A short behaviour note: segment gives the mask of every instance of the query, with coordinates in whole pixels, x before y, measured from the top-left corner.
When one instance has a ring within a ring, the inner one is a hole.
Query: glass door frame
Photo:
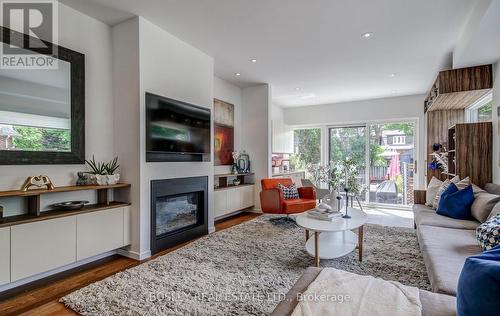
[[[376,120],[359,123],[337,124],[326,125],[324,134],[328,145],[323,147],[327,150],[324,154],[326,164],[330,163],[331,148],[330,133],[331,129],[339,128],[360,127],[365,127],[365,182],[368,186],[370,182],[370,125],[396,123],[414,123],[414,159],[416,167],[415,168],[414,180],[417,185],[420,178],[420,169],[417,169],[418,163],[420,156],[419,143],[420,139],[419,135],[420,131],[419,118],[397,118],[399,119],[380,120]],[[401,209],[406,209],[410,210],[412,206],[406,205],[387,204],[372,202],[370,202],[369,194],[369,190],[366,190],[365,195],[365,201],[361,204],[371,207],[376,207],[392,209],[392,208]]]

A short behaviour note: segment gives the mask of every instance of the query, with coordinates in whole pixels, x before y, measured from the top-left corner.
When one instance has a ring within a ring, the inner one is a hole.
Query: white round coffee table
[[[350,207],[347,213],[352,217],[348,219],[340,218],[336,218],[331,221],[327,221],[315,219],[309,216],[305,213],[301,214],[296,217],[296,223],[306,230],[306,243],[305,247],[307,252],[315,258],[315,264],[318,268],[320,259],[331,259],[344,256],[352,252],[357,246],[359,251],[359,260],[362,261],[363,241],[363,226],[366,222],[367,216],[362,210]],[[351,231],[358,228],[358,236]],[[309,231],[315,232],[312,236],[309,236]]]

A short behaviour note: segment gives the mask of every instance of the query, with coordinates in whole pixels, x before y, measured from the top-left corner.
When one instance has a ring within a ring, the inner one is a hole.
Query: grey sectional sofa
[[[437,214],[435,210],[425,205],[425,191],[415,191],[415,205],[413,206],[415,225],[420,246],[425,263],[427,269],[433,292],[456,296],[458,280],[464,263],[467,257],[481,253],[482,251],[475,234],[475,230],[481,223],[475,220],[459,220],[450,218]],[[500,186],[495,184],[487,184],[485,190],[489,193],[500,195]]]
[[[422,316],[452,316],[456,315],[456,299],[452,296],[434,293],[420,289],[420,298],[422,306]],[[303,293],[316,278],[321,270],[321,268],[309,267],[303,274],[288,293],[287,292],[286,298],[279,303],[270,316],[286,316],[291,315],[298,303],[297,297],[299,293]]]

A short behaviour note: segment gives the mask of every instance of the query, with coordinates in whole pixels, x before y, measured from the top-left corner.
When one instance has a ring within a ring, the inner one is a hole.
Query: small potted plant
[[[112,160],[106,163],[102,162],[96,162],[94,156],[93,156],[91,160],[87,160],[85,161],[90,168],[94,178],[97,185],[112,185],[118,183],[120,177],[120,173],[115,173],[119,167],[118,163],[118,157],[116,157]]]

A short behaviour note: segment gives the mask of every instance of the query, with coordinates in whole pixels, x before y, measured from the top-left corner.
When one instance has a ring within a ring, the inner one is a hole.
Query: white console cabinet
[[[245,184],[240,186],[233,186],[217,189],[215,190],[214,195],[214,208],[215,218],[221,217],[237,211],[253,207],[254,205],[254,184]]]
[[[75,262],[76,258],[76,216],[60,218],[13,226],[11,228],[11,282],[16,281],[46,271]]]
[[[7,254],[10,254],[10,227],[6,227],[4,228],[0,228],[0,285],[6,284],[10,282],[10,256]]]
[[[78,215],[76,219],[77,234],[76,255],[77,260],[81,260],[90,257],[116,249],[126,245],[125,236],[125,213],[129,213],[129,206],[122,208],[118,208]]]

